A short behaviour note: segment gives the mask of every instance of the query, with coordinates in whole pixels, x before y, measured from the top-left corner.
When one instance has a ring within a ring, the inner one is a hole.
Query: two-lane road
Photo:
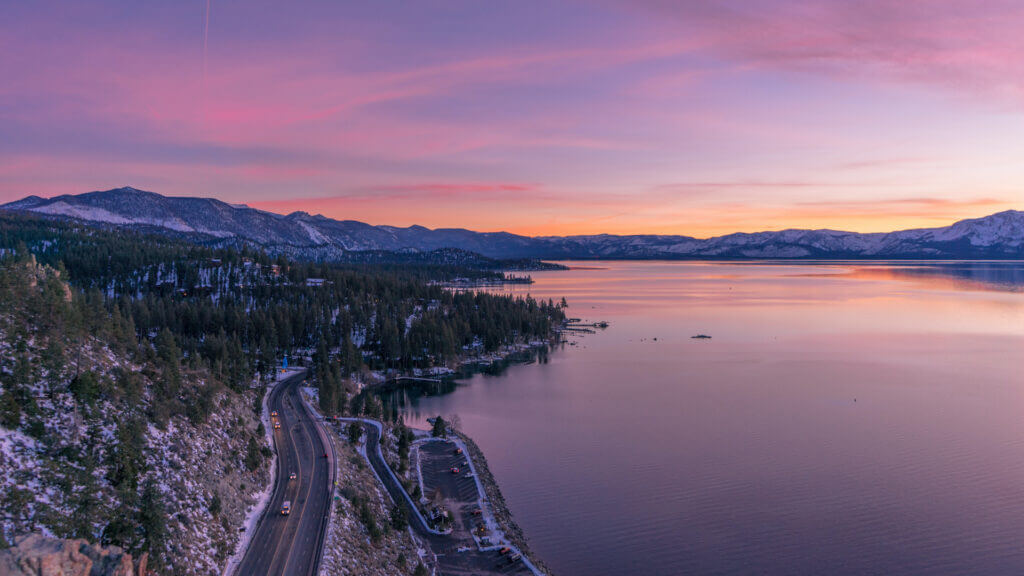
[[[377,427],[365,421],[359,420],[366,435],[366,453],[368,461],[393,501],[406,510],[409,523],[419,535],[435,545],[447,543],[446,538],[431,531],[426,525],[410,503],[404,489],[393,476],[383,459],[379,456],[380,431]]]
[[[323,457],[327,452],[316,423],[304,408],[300,397],[299,387],[305,376],[304,372],[278,384],[270,393],[268,404],[270,410],[278,413],[279,429],[272,429],[278,456],[275,486],[270,502],[236,574],[240,575],[309,576],[315,573],[318,566],[320,549],[330,505],[331,459]],[[291,511],[289,515],[281,515],[282,503],[290,501]],[[294,471],[296,479],[288,478]]]
[[[374,424],[360,420],[367,436],[366,451],[368,461],[394,502],[406,509],[410,525],[420,538],[427,542],[435,555],[437,573],[449,576],[467,576],[483,574],[495,574],[506,575],[515,574],[532,575],[531,569],[522,562],[509,562],[509,557],[494,550],[478,550],[467,528],[448,534],[440,534],[428,528],[419,514],[414,511],[403,488],[387,467],[379,452],[380,431]],[[448,471],[449,467],[465,460],[466,456],[456,457],[450,453],[455,444],[439,443],[435,450],[453,460],[443,466],[443,472],[434,475],[432,479],[444,484],[445,493],[454,498],[454,502],[462,501],[459,507],[466,515],[463,519],[464,526],[473,527],[476,519],[470,512],[480,497],[474,480],[452,475]]]

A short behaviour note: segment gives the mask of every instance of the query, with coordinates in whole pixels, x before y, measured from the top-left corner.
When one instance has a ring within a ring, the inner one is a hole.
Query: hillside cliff
[[[32,256],[0,258],[0,471],[0,545],[18,545],[7,557],[10,562],[30,534],[45,540],[31,540],[27,558],[35,551],[50,560],[82,558],[85,547],[108,559],[113,545],[137,568],[141,558],[148,558],[148,568],[159,574],[216,574],[234,550],[247,509],[268,478],[265,441],[254,409],[257,395],[230,390],[202,370],[189,368],[168,332],[138,341],[129,320],[101,299],[70,288],[56,270],[36,264]]]

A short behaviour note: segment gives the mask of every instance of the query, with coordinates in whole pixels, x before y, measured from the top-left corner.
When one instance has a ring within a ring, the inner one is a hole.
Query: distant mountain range
[[[789,230],[753,233],[739,233],[705,239],[673,235],[608,235],[529,237],[504,232],[484,233],[461,229],[429,229],[419,226],[404,228],[333,219],[301,212],[282,215],[208,198],[168,197],[128,187],[46,199],[32,196],[1,206],[0,209],[123,227],[153,230],[211,244],[248,243],[293,256],[327,260],[344,260],[354,252],[378,251],[409,252],[456,248],[499,259],[541,258],[550,259],[760,259],[764,258],[823,259],[1024,259],[1024,211],[1007,211],[980,218],[959,221],[948,227],[909,230],[885,233],[861,233],[827,230]]]

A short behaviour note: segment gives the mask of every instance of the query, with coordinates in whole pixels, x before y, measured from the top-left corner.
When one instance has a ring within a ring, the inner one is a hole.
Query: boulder
[[[115,546],[104,547],[97,544],[89,544],[85,539],[63,539],[49,538],[39,534],[32,534],[15,539],[14,545],[8,549],[0,551],[0,574],[15,576],[135,576],[131,556]]]

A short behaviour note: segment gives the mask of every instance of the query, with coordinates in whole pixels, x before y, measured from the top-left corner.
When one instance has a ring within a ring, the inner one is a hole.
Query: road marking
[[[285,562],[284,569],[284,573],[288,573],[289,564],[295,558],[294,551],[295,538],[302,526],[302,520],[306,511],[310,493],[312,492],[313,484],[316,477],[318,454],[313,449],[313,443],[308,430],[308,423],[304,421],[302,417],[297,417],[303,437],[309,441],[309,448],[312,465],[309,481],[306,485],[306,492],[302,499],[302,504],[301,509],[298,515],[295,534],[293,535],[292,544],[289,548],[289,555]],[[301,408],[296,408],[292,402],[290,403],[297,414]],[[300,394],[296,387],[289,392]],[[301,403],[301,397],[297,400]]]
[[[290,513],[285,520],[285,524],[281,531],[273,548],[274,551],[271,557],[270,569],[266,573],[273,574],[279,573],[274,570],[274,566],[279,563],[279,558],[281,545],[286,538],[293,521]],[[296,456],[297,464],[301,465],[301,458],[298,453],[298,448],[292,433],[292,427],[290,424],[286,430],[289,445],[293,448],[289,452],[294,452]],[[282,490],[282,496],[285,496],[289,490],[286,478]],[[283,467],[279,469],[279,479],[284,473]],[[283,409],[279,412],[283,414],[290,410]],[[287,408],[291,408],[290,403],[286,403]],[[301,520],[301,511],[298,516]],[[283,388],[281,394],[284,395]],[[283,425],[281,429],[286,429]]]
[[[251,546],[255,545],[262,541],[273,541],[274,537],[279,531],[275,523],[267,524],[273,516],[268,517],[267,513],[278,516],[279,512],[271,511],[265,511],[257,528],[258,532],[254,536]],[[280,482],[283,471],[283,463],[286,451],[282,450],[284,440],[279,440],[277,435],[273,433],[272,438],[275,445],[279,448],[278,453],[279,457],[275,492],[281,491],[281,494],[271,494],[271,500],[267,505],[271,505],[276,501],[287,491],[288,487]],[[275,402],[280,403],[284,388],[280,383],[270,391],[271,397],[267,403],[269,408],[273,411]],[[264,545],[259,555],[254,557],[258,564],[263,565],[267,554],[270,550],[269,546]],[[242,573],[242,569],[246,566],[245,562],[246,558],[243,558],[243,562],[239,564],[238,573]],[[278,410],[279,415],[284,412],[283,406]],[[273,562],[274,556],[270,556]],[[250,573],[252,568],[248,568]]]

